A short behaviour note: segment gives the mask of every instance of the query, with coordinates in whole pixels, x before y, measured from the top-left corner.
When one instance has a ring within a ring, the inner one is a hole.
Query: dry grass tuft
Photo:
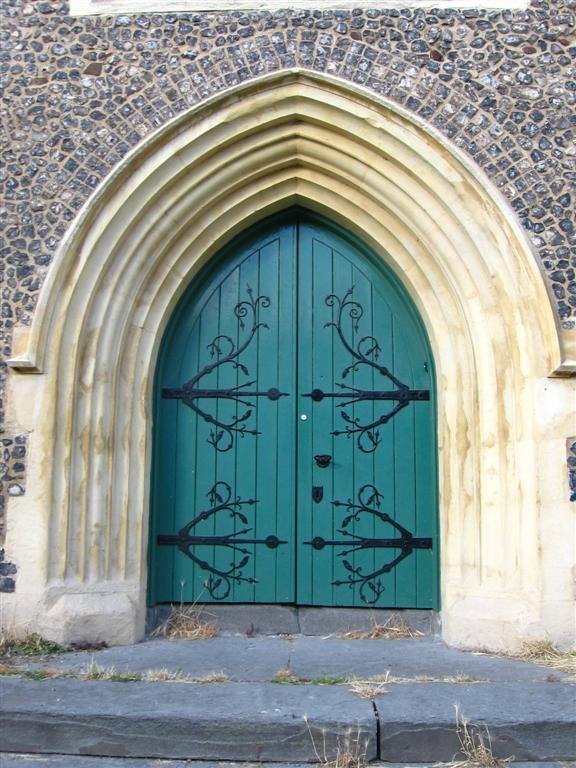
[[[213,672],[201,677],[195,677],[178,671],[174,671],[166,669],[159,669],[155,670],[148,670],[142,674],[140,679],[145,682],[167,682],[196,684],[215,683],[229,682],[229,678],[222,672]]]
[[[393,677],[388,670],[385,674],[373,676],[366,679],[358,679],[352,678],[348,680],[350,690],[361,698],[370,699],[376,696],[388,693],[387,684],[399,681],[401,679]]]
[[[189,676],[179,671],[175,671],[162,668],[160,669],[154,669],[145,671],[141,676],[141,680],[147,682],[191,682],[190,676]]]
[[[491,737],[486,725],[482,731],[475,727],[470,726],[468,722],[464,719],[456,708],[456,730],[460,746],[460,751],[465,759],[435,765],[445,768],[506,768],[514,757],[498,758],[493,755]]]
[[[559,671],[569,673],[571,676],[576,677],[576,651],[571,651],[563,652],[557,649],[550,640],[538,640],[524,643],[519,653],[513,656],[516,658],[534,663],[552,667]]]
[[[350,630],[338,635],[339,638],[348,640],[377,639],[402,639],[407,638],[412,639],[423,636],[423,633],[410,627],[400,615],[394,614],[385,622],[379,625],[373,618],[372,627],[368,630]]]
[[[461,674],[442,677],[435,677],[422,675],[414,677],[401,677],[392,675],[389,670],[383,675],[379,675],[364,679],[359,679],[351,678],[347,681],[351,692],[362,698],[371,699],[376,696],[388,693],[388,685],[398,684],[421,683],[439,683],[462,684],[480,683],[484,681]]]
[[[222,672],[213,672],[201,677],[190,676],[179,671],[173,671],[166,669],[149,670],[142,672],[119,671],[114,666],[102,667],[93,660],[87,667],[82,668],[78,671],[49,669],[37,669],[29,670],[0,664],[0,676],[8,675],[25,677],[29,679],[38,680],[62,678],[85,680],[96,680],[116,682],[158,682],[191,683],[199,684],[228,682],[229,678]]]
[[[172,606],[169,616],[152,632],[152,637],[161,637],[172,639],[204,640],[213,638],[218,635],[218,629],[215,625],[208,622],[203,618],[202,613],[195,605],[189,606],[179,605],[181,606]]]
[[[561,651],[555,647],[551,640],[535,640],[523,643],[520,650],[515,652],[479,650],[471,652],[475,655],[484,655],[493,656],[497,655],[516,660],[525,661],[545,666],[551,667],[560,672],[568,673],[572,679],[576,679],[576,651]],[[559,680],[551,675],[551,680]]]
[[[485,680],[462,674],[455,674],[457,675],[447,676],[434,680],[435,682],[439,682],[455,684],[475,684],[479,683],[486,682]]]
[[[119,671],[113,666],[107,667],[103,667],[92,661],[88,666],[80,671],[77,675],[77,678],[89,680],[100,680],[118,682],[135,682],[141,679],[141,674],[127,671]]]
[[[338,737],[337,741],[335,757],[329,757],[327,753],[326,733],[321,730],[322,746],[318,747],[310,725],[306,716],[304,718],[312,743],[317,762],[325,768],[364,768],[367,764],[366,758],[368,745],[368,736],[362,736],[359,727],[355,732],[350,729],[341,737]]]
[[[386,688],[387,680],[380,681],[373,679],[368,680],[352,679],[349,682],[349,688],[351,692],[363,699],[372,699],[378,696],[388,693],[388,689]]]
[[[321,762],[327,768],[362,768],[366,763],[362,756],[357,754],[355,751],[350,751],[344,747],[343,751],[339,746],[336,757],[332,760]]]
[[[449,675],[438,677],[423,675],[418,675],[412,678],[406,677],[398,677],[392,676],[388,679],[390,683],[396,683],[400,684],[405,683],[437,683],[460,684],[477,684],[487,681],[460,673],[453,675]]]
[[[229,681],[228,676],[223,672],[213,672],[201,677],[193,679],[193,682],[200,683],[224,683]]]
[[[67,674],[66,676],[75,676],[81,679],[96,680],[105,680],[117,682],[134,682],[138,681],[155,682],[194,683],[198,684],[227,682],[229,678],[222,672],[213,672],[200,677],[191,676],[181,672],[164,669],[148,670],[142,673],[117,670],[113,667],[101,667],[93,661],[86,669],[82,670],[76,675]]]

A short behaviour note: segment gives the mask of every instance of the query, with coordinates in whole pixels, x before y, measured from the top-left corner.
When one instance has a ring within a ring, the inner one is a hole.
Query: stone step
[[[34,754],[0,753],[0,765],[4,768],[184,768],[262,768],[262,763],[244,763],[231,762],[164,760],[140,758],[81,757],[66,755],[47,755],[39,756]],[[393,763],[376,761],[369,764],[369,768],[435,768],[439,764],[427,763]],[[576,764],[553,762],[515,762],[513,768],[567,768]],[[310,763],[287,763],[267,763],[265,768],[310,768]]]
[[[60,678],[39,681],[7,676],[2,682],[0,751],[40,755],[61,754],[118,758],[145,758],[212,761],[309,762],[333,758],[348,745],[365,756],[366,761],[408,762],[449,761],[458,753],[459,743],[455,727],[455,707],[468,722],[489,730],[494,755],[524,761],[576,761],[575,685],[563,682],[521,682],[461,684],[437,683],[408,683],[389,686],[388,692],[373,699],[361,699],[343,685],[286,685],[238,682],[194,684],[132,682],[128,683]]]
[[[437,681],[459,682],[568,682],[570,675],[553,668],[518,660],[457,650],[429,637],[399,640],[383,639],[364,639],[348,640],[335,637],[246,637],[225,635],[207,640],[171,640],[157,639],[130,646],[119,646],[96,651],[78,651],[40,659],[12,659],[12,667],[68,674],[83,674],[94,665],[121,673],[141,675],[159,670],[185,674],[197,678],[205,678],[211,674],[222,674],[234,682],[271,682],[280,671],[289,669],[296,678],[313,681],[323,677],[368,679],[388,674],[396,678],[431,678]]]

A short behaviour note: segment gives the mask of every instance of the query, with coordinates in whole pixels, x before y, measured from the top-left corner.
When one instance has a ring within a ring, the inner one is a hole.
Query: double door
[[[151,602],[292,603],[314,605],[434,608],[438,603],[436,458],[433,366],[426,335],[415,309],[395,277],[384,269],[363,245],[321,219],[297,212],[262,226],[232,243],[180,302],[162,342],[156,378],[152,504]]]

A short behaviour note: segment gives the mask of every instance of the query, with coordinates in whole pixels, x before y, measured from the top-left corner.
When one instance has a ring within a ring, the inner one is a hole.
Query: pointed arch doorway
[[[183,601],[417,608],[438,608],[437,483],[433,360],[422,322],[398,280],[361,242],[323,218],[295,209],[250,229],[223,249],[180,301],[163,339],[156,375],[153,474],[150,603]]]
[[[399,275],[425,321],[436,363],[439,485],[442,579],[442,637],[449,643],[474,649],[480,635],[486,648],[515,650],[524,638],[545,634],[562,646],[574,641],[573,600],[568,577],[573,561],[570,537],[556,534],[571,529],[574,514],[560,496],[565,481],[566,451],[559,430],[569,435],[570,372],[575,370],[571,337],[556,325],[553,309],[527,239],[509,209],[476,167],[434,131],[393,103],[328,75],[294,70],[274,73],[232,88],[200,104],[145,139],[108,178],[67,235],[48,275],[30,328],[15,328],[14,356],[9,360],[10,418],[31,440],[26,496],[12,499],[6,546],[20,565],[20,588],[6,599],[7,620],[63,644],[90,639],[116,644],[137,642],[144,635],[148,555],[154,370],[165,329],[189,283],[244,226],[296,203],[333,218],[355,234]]]

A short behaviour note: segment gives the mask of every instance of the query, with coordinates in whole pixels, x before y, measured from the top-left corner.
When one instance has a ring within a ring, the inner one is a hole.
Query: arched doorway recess
[[[229,244],[187,291],[172,317],[161,346],[155,386],[152,515],[150,549],[150,604],[179,602],[292,603],[299,605],[364,606],[438,609],[437,479],[434,366],[425,331],[411,302],[394,275],[358,241],[320,217],[297,209],[263,222]]]
[[[27,495],[10,505],[7,545],[20,562],[19,587],[7,606],[15,618],[57,639],[70,641],[86,633],[113,642],[129,642],[143,635],[148,525],[152,380],[159,344],[172,312],[191,281],[224,244],[251,224],[287,207],[298,204],[331,218],[364,241],[404,284],[426,325],[437,368],[442,617],[445,639],[464,646],[513,647],[523,636],[547,634],[564,643],[574,630],[570,578],[573,522],[567,502],[549,490],[563,487],[565,467],[563,438],[569,430],[571,393],[566,381],[547,377],[569,369],[543,281],[520,229],[488,184],[458,154],[402,110],[331,78],[293,71],[257,80],[214,99],[169,124],[145,142],[95,195],[74,226],[48,276],[32,328],[17,339],[9,385],[10,417],[24,429],[33,430]]]

